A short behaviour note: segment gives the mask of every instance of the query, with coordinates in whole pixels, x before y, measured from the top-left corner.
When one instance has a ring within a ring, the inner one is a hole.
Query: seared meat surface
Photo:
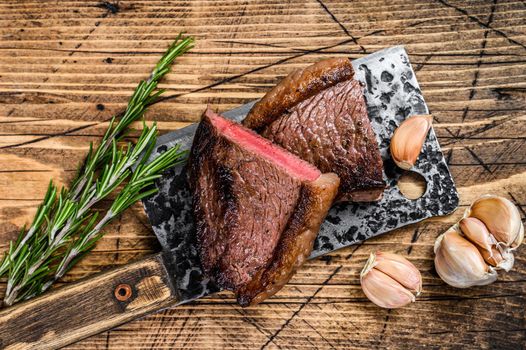
[[[313,244],[325,215],[337,192],[339,178],[333,173],[328,173],[320,176],[316,181],[304,184],[301,190],[297,206],[288,223],[287,228],[281,237],[280,244],[276,247],[272,259],[267,268],[259,271],[247,285],[238,291],[238,300],[241,305],[256,304],[279,291],[289,280],[298,267],[304,263],[312,251]]]
[[[287,282],[294,270],[310,254],[314,239],[336,193],[339,181],[335,174],[322,174],[318,169],[238,124],[227,120],[207,109],[198,128],[190,154],[188,177],[194,200],[193,204],[199,249],[203,269],[220,287],[236,292],[241,304],[246,305],[273,294]]]
[[[379,200],[382,196],[385,185],[382,176],[383,165],[375,135],[367,115],[367,110],[361,84],[352,78],[353,74],[351,62],[346,59],[333,59],[319,62],[300,71],[292,73],[266,95],[260,102],[256,103],[243,123],[257,130],[265,137],[319,168],[323,172],[334,172],[340,176],[341,183],[337,200],[364,202]],[[303,92],[291,95],[289,91],[299,91]],[[280,101],[285,108],[281,108],[276,104]],[[320,85],[320,81],[328,82]]]

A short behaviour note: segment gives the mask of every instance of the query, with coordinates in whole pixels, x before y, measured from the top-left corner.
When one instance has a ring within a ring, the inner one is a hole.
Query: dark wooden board
[[[146,119],[157,120],[163,133],[197,120],[207,102],[224,111],[262,96],[270,87],[294,69],[331,56],[357,58],[386,47],[403,44],[407,49],[425,98],[434,117],[435,129],[460,193],[460,210],[448,217],[425,221],[307,263],[278,296],[259,306],[242,310],[227,292],[138,320],[68,347],[74,349],[186,348],[190,349],[243,348],[410,348],[524,348],[526,344],[526,249],[519,249],[515,268],[491,286],[460,290],[445,286],[433,271],[432,246],[436,237],[459,218],[463,209],[481,193],[504,194],[526,211],[526,4],[522,1],[422,1],[411,0],[389,1],[370,0],[214,1],[121,1],[117,4],[98,1],[23,1],[3,0],[0,5],[0,249],[5,249],[21,225],[30,220],[51,176],[65,184],[72,177],[79,159],[86,153],[89,141],[100,138],[112,114],[122,110],[136,83],[145,76],[169,43],[181,29],[197,37],[198,47],[179,61],[163,85],[173,98],[152,108]],[[378,249],[405,254],[423,273],[425,292],[412,307],[390,311],[379,309],[366,300],[359,287],[358,274],[370,252]],[[141,207],[137,205],[111,226],[94,252],[65,278],[66,283],[159,250]],[[0,284],[1,295],[6,284]]]

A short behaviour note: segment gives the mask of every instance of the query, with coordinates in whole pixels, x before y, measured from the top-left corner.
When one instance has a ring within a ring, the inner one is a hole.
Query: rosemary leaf
[[[91,250],[96,242],[102,235],[101,230],[112,220],[138,200],[155,192],[154,181],[168,168],[183,160],[186,153],[179,151],[177,147],[165,152],[149,164],[146,163],[157,138],[157,126],[148,127],[143,121],[143,130],[135,146],[129,143],[122,148],[118,147],[131,123],[141,118],[148,106],[155,102],[164,90],[157,89],[158,81],[168,72],[173,61],[193,47],[193,39],[189,37],[184,38],[180,34],[159,61],[146,81],[141,81],[130,98],[125,112],[119,118],[113,116],[98,148],[90,144],[88,153],[69,189],[59,189],[51,182],[33,221],[27,230],[23,227],[16,242],[11,242],[0,266],[0,277],[7,274],[7,284],[4,302],[7,305],[30,298],[45,291],[86,253]],[[126,181],[130,180],[116,197],[107,213],[98,221],[99,215],[94,210],[94,205],[107,197]],[[132,174],[131,170],[135,165],[137,170]]]

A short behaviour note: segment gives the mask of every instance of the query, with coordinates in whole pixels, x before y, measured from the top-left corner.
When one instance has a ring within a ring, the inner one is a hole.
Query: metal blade
[[[384,178],[388,186],[381,201],[373,203],[342,203],[333,207],[322,225],[311,256],[313,258],[430,217],[448,215],[458,206],[458,194],[433,129],[429,133],[414,171],[423,176],[426,182],[427,188],[423,196],[415,200],[404,198],[397,186],[397,182],[402,173],[394,164],[389,155],[389,141],[396,127],[410,115],[429,113],[406,52],[403,47],[397,45],[353,61],[357,79],[364,83],[369,117],[376,134],[384,164]],[[183,300],[188,301],[218,290],[202,276],[196,246],[191,207],[191,196],[187,188],[184,166],[179,166],[169,171],[157,184],[160,192],[143,202],[154,231],[165,251]],[[159,137],[156,149],[158,154],[179,143],[183,149],[190,149],[196,128],[196,124]],[[242,121],[254,103],[250,103],[222,114],[237,121]]]

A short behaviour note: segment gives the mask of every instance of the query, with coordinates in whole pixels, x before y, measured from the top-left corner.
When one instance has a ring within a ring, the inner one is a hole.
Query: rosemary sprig
[[[156,91],[158,83],[163,76],[169,72],[171,65],[176,58],[193,48],[193,38],[189,37],[183,39],[180,33],[173,43],[159,61],[154,69],[151,73],[149,79],[145,81],[141,81],[135,90],[122,117],[116,124],[114,123],[115,117],[114,117],[97,150],[93,154],[93,148],[90,143],[90,150],[83,165],[80,169],[71,187],[71,191],[74,196],[78,196],[82,191],[87,180],[107,158],[112,150],[110,148],[113,141],[120,141],[125,132],[131,123],[139,119],[150,104],[154,103],[157,99],[166,90],[160,89]]]
[[[165,170],[183,161],[187,151],[180,152],[177,145],[156,158],[151,163],[146,164],[151,151],[145,152],[143,158],[129,181],[115,199],[112,205],[103,218],[98,222],[96,226],[86,225],[90,229],[81,235],[71,244],[59,265],[54,279],[56,280],[62,277],[74,264],[72,262],[83,256],[94,244],[101,236],[100,231],[105,225],[124,211],[136,202],[158,191],[153,185],[155,180],[160,177]]]
[[[6,305],[38,295],[48,289],[52,283],[61,277],[83,256],[90,250],[102,235],[101,230],[113,219],[138,200],[155,192],[154,182],[166,169],[183,160],[185,154],[176,147],[162,154],[148,165],[147,161],[155,143],[157,128],[155,124],[150,128],[143,123],[143,130],[136,145],[129,144],[118,150],[117,143],[122,140],[131,123],[142,117],[147,107],[157,100],[164,90],[157,88],[159,80],[170,70],[170,66],[175,59],[193,47],[193,38],[183,38],[180,34],[157,64],[149,78],[138,85],[129,101],[127,108],[118,122],[114,116],[97,149],[91,143],[88,154],[69,190],[64,188],[60,190],[51,182],[44,198],[29,229],[22,229],[16,242],[11,242],[8,250],[0,266],[0,276],[7,274],[7,285],[4,300]],[[111,207],[103,218],[98,221],[98,214],[93,210],[93,206],[105,198],[129,177],[132,177],[115,199]],[[135,173],[131,173],[132,166],[136,166]]]

